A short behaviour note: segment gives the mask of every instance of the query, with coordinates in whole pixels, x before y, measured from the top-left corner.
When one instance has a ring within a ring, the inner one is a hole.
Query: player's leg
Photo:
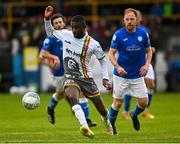
[[[144,112],[142,114],[143,116],[149,119],[154,119],[155,118],[154,115],[151,114],[148,110],[149,107],[151,103],[153,95],[154,84],[154,80],[152,79],[145,79],[146,84],[148,93],[148,105]]]
[[[111,134],[112,134],[112,127],[108,119],[108,112],[101,97],[98,89],[96,84],[93,79],[82,79],[78,82],[81,84],[81,89],[84,95],[91,100],[100,114],[102,119],[107,132]]]
[[[93,103],[99,113],[100,113],[102,121],[106,129],[106,132],[110,134],[113,134],[113,130],[109,120],[108,117],[109,117],[107,108],[105,106],[101,96],[99,94],[96,96],[94,96],[90,98],[90,99]]]
[[[155,118],[154,115],[151,114],[148,110],[149,107],[151,103],[154,91],[155,83],[154,81],[155,77],[154,71],[152,65],[150,65],[148,71],[148,72],[145,77],[145,81],[148,93],[148,105],[146,109],[145,110],[142,115],[147,118],[149,119],[153,119]]]
[[[132,97],[129,95],[125,95],[124,100],[124,111],[122,115],[124,119],[128,120],[131,119],[129,111],[131,101]]]
[[[138,98],[138,102],[135,108],[131,113],[132,114],[130,114],[133,121],[133,125],[135,129],[135,130],[139,130],[140,128],[140,124],[138,119],[138,115],[144,111],[147,106],[148,102],[148,98],[146,86],[144,80],[144,78],[137,78],[139,79],[135,79],[132,81],[130,87],[131,85],[130,93],[132,93],[132,95]]]
[[[80,89],[79,85],[72,79],[66,79],[68,80],[64,82],[64,90],[65,94],[68,98],[73,110],[76,117],[81,126],[80,129],[81,134],[90,138],[93,138],[94,136],[94,134],[89,128],[86,120],[85,117],[84,113],[80,105],[79,105]]]
[[[89,104],[88,99],[84,97],[83,93],[81,91],[81,95],[79,99],[79,103],[85,115],[85,117],[89,127],[93,127],[97,125],[96,123],[91,121],[90,116]]]
[[[116,127],[115,129],[115,124],[119,111],[119,110],[123,103],[124,94],[127,84],[126,85],[126,80],[115,75],[113,75],[113,102],[109,111],[109,119],[111,124],[113,128],[113,134],[117,134]]]
[[[47,108],[48,118],[49,122],[52,124],[56,123],[55,122],[55,108],[60,100],[64,97],[63,91],[62,80],[63,77],[53,77],[53,84],[56,88],[56,92],[52,95],[50,102]]]

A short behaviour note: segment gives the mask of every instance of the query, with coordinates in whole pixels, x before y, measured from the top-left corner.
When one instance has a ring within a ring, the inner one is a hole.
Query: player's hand
[[[103,86],[107,89],[105,90],[111,91],[112,90],[112,86],[109,82],[109,80],[105,79],[103,79]]]
[[[150,66],[146,64],[140,68],[140,72],[141,76],[145,76],[147,74],[149,67]]]
[[[124,68],[120,67],[121,66],[117,66],[116,68],[119,74],[122,75],[122,76],[127,74],[127,73]]]
[[[58,57],[56,56],[54,56],[54,57],[53,65],[54,63],[53,67],[56,69],[59,69],[60,67],[60,61]]]
[[[50,18],[53,14],[53,7],[51,6],[47,6],[45,10],[44,15],[45,19],[50,19]]]

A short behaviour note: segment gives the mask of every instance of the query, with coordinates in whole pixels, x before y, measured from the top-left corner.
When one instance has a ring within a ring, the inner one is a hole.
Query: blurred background
[[[43,15],[46,6],[51,5],[54,7],[55,11],[64,15],[67,19],[67,25],[68,25],[71,17],[77,14],[81,14],[85,16],[88,24],[88,33],[94,38],[99,41],[103,49],[107,52],[108,51],[113,33],[119,28],[123,26],[122,19],[124,9],[131,7],[140,10],[143,15],[143,25],[147,27],[150,31],[151,45],[156,48],[156,52],[153,57],[153,63],[156,74],[156,91],[180,91],[180,0],[103,0],[63,0],[51,1],[43,0],[45,1],[35,0],[1,0],[0,3],[0,92],[21,93],[32,90],[39,91],[44,91],[44,92],[53,90],[50,71],[48,67],[40,65],[38,61],[38,55],[42,45],[43,41],[46,36],[43,24]],[[94,75],[95,79],[99,83],[100,91],[104,90],[101,86],[101,80],[98,79],[100,74],[99,69],[95,69]],[[93,58],[91,63],[92,67],[96,67],[97,63]],[[112,66],[109,62],[109,71],[111,77],[112,75]]]

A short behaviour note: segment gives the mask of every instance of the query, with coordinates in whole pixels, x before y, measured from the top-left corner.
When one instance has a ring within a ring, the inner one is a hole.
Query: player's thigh
[[[65,94],[69,97],[74,97],[79,98],[81,89],[78,83],[75,79],[71,78],[64,78],[63,81],[63,87]]]
[[[128,86],[127,79],[114,75],[113,76],[113,97],[116,99],[123,99],[126,93],[127,95],[128,92]]]
[[[130,82],[129,91],[130,95],[138,98],[147,98],[148,97],[147,92],[147,90],[144,79],[142,76],[141,78],[133,79],[128,82]]]
[[[85,78],[79,78],[81,79],[77,79],[77,81],[79,85],[84,96],[88,98],[92,98],[100,95],[99,89],[98,88],[94,80],[92,79],[94,78],[87,78],[89,79]]]
[[[56,90],[56,92],[60,92],[59,93],[63,92],[63,77],[53,77],[53,85],[55,86]]]

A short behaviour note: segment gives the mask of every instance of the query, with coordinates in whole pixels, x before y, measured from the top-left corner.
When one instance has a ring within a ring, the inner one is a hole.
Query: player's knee
[[[64,98],[64,93],[62,92],[56,92],[56,97],[59,101],[60,100],[63,98]]]
[[[113,102],[113,104],[116,110],[119,110],[123,103],[123,100],[121,99],[114,99]]]
[[[70,103],[72,106],[79,103],[79,96],[80,94],[78,88],[74,86],[69,86],[65,88],[65,94],[68,98]]]
[[[138,102],[139,106],[144,109],[145,108],[147,107],[148,103],[148,98],[141,98],[143,99],[139,99]]]

